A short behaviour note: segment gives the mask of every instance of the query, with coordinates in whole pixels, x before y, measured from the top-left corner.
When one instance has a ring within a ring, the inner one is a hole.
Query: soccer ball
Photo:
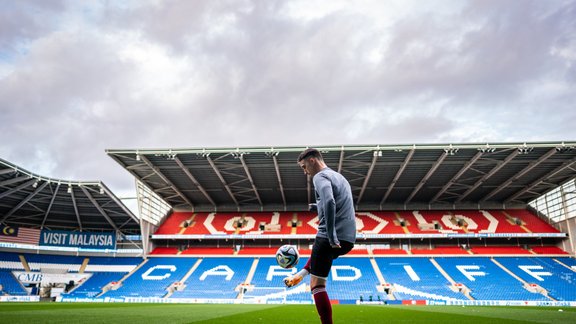
[[[288,269],[292,268],[298,263],[299,259],[299,255],[298,251],[295,246],[289,245],[283,245],[277,250],[276,255],[276,260],[279,266],[283,268]]]

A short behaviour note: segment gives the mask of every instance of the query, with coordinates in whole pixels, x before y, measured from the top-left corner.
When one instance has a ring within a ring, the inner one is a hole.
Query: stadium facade
[[[65,301],[99,301],[311,303],[309,288],[305,283],[290,289],[282,288],[281,279],[290,271],[277,267],[272,256],[278,246],[291,243],[299,248],[306,262],[318,218],[306,209],[314,198],[311,180],[297,167],[296,158],[305,147],[150,149],[107,150],[107,154],[135,177],[140,212],[138,218],[101,182],[66,181],[37,175],[8,162],[0,160],[0,283],[5,299],[36,299],[39,295]],[[351,183],[357,211],[358,244],[351,254],[336,261],[329,283],[332,299],[344,303],[513,304],[575,304],[576,270],[573,235],[576,231],[576,142],[543,142],[539,143],[498,143],[330,146],[319,146],[328,165],[342,173]]]

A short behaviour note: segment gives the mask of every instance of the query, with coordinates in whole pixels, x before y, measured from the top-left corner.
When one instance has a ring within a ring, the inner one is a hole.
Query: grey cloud
[[[384,26],[372,17],[344,9],[314,19],[302,20],[287,15],[285,1],[169,1],[150,4],[136,1],[136,8],[100,5],[86,22],[72,29],[54,25],[39,30],[33,17],[21,11],[21,24],[35,31],[32,37],[17,33],[14,21],[3,39],[15,43],[29,38],[28,52],[16,58],[13,72],[0,79],[0,126],[4,138],[0,150],[1,157],[46,169],[50,176],[85,179],[99,178],[122,191],[133,186],[130,176],[103,153],[105,148],[230,146],[489,141],[569,139],[576,135],[570,121],[575,120],[572,105],[576,96],[573,88],[575,49],[574,2],[510,1],[469,1],[460,8],[444,11],[415,11]],[[48,7],[59,20],[58,12],[82,16],[79,7]],[[154,66],[156,57],[127,57],[126,48],[161,57],[164,65]],[[560,90],[546,91],[542,85]]]
[[[391,75],[395,76],[394,80],[386,84],[401,93],[419,91],[423,88],[431,89],[441,95],[458,96],[462,100],[509,100],[515,98],[520,90],[519,86],[528,79],[545,76],[551,67],[558,67],[558,62],[548,54],[562,32],[563,18],[559,21],[554,19],[561,15],[559,7],[548,17],[538,17],[538,1],[472,1],[463,11],[446,16],[424,15],[401,20],[390,31],[393,37],[387,52],[385,62]]]
[[[24,51],[27,43],[36,39],[47,33],[46,27],[53,26],[58,23],[53,17],[65,8],[63,0],[39,0],[19,1],[1,0],[0,5],[2,9],[0,12],[0,46],[3,50],[3,58],[14,59]]]

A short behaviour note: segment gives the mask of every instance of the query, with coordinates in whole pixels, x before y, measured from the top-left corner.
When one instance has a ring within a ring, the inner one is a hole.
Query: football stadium
[[[315,200],[313,182],[296,164],[297,157],[306,147],[248,147],[169,149],[109,149],[105,153],[134,178],[138,205],[135,213],[101,181],[73,181],[49,178],[0,158],[0,314],[8,322],[98,322],[248,323],[261,322],[318,323],[308,280],[288,289],[281,280],[306,264],[318,226],[318,215],[308,208]],[[332,146],[317,146],[328,166],[345,176],[351,184],[356,213],[357,239],[353,251],[335,260],[327,284],[336,322],[379,323],[386,321],[407,322],[526,322],[553,323],[576,321],[576,260],[575,256],[576,212],[576,142],[533,142],[529,143],[487,143]],[[274,253],[284,244],[295,246],[301,255],[297,267],[287,270],[278,265]]]

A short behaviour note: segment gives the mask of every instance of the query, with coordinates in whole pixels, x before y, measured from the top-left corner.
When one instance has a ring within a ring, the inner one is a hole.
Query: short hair
[[[299,162],[309,157],[313,157],[319,159],[319,160],[323,160],[322,154],[317,149],[313,148],[309,148],[305,150],[298,156],[297,162]]]

